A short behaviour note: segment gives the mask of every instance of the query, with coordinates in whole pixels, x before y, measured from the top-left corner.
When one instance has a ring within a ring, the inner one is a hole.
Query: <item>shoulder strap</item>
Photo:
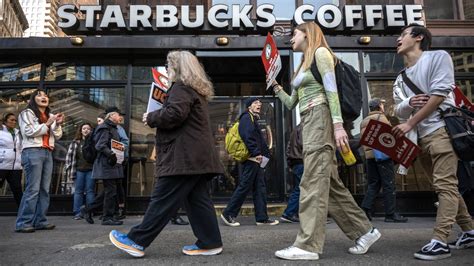
[[[404,69],[401,74],[404,82],[413,93],[418,94],[425,94],[407,77],[406,72]]]

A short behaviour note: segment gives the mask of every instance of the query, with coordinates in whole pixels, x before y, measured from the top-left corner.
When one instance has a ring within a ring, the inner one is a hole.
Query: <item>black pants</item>
[[[22,170],[0,170],[0,179],[6,179],[9,185],[14,197],[15,201],[18,207],[20,205],[21,201],[23,195],[21,182],[22,174]]]
[[[91,205],[86,207],[87,212],[93,212],[98,210],[102,208],[103,212],[103,221],[113,218],[114,213],[117,202],[117,183],[119,179],[104,179],[103,181],[104,191],[98,194]]]
[[[152,194],[151,199],[142,222],[131,229],[127,236],[140,246],[148,247],[163,229],[168,222],[176,213],[179,207],[179,203],[184,201],[185,208],[194,234],[198,239],[195,244],[200,248],[205,249],[217,248],[222,246],[222,241],[213,204],[207,189],[207,178],[203,175],[193,175],[189,176],[184,176],[162,177],[157,180]]]
[[[395,214],[396,204],[396,200],[395,183],[394,179],[395,175],[394,170],[394,165],[392,160],[388,160],[376,162],[375,159],[368,159],[367,162],[368,189],[366,194],[362,203],[362,207],[369,210],[372,209],[375,199],[382,186],[384,199],[385,215],[388,216]]]

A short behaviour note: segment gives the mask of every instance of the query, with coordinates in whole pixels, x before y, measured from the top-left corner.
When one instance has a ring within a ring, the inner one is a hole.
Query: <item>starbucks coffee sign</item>
[[[158,5],[154,6],[142,5],[130,5],[128,10],[122,10],[119,5],[86,5],[78,7],[69,3],[59,7],[58,11],[59,21],[58,25],[68,34],[94,35],[99,34],[175,34],[250,33],[262,33],[272,29],[276,22],[276,18],[273,13],[274,5],[270,4],[263,4],[256,7],[255,15],[251,16],[254,5],[230,5],[218,4],[210,7],[206,14],[204,5]],[[380,33],[386,33],[412,23],[424,24],[421,5],[346,5],[340,8],[334,5],[324,5],[316,10],[314,6],[305,4],[298,7],[294,13],[293,20],[298,24],[312,19],[321,26],[325,32],[333,33],[378,31]],[[82,19],[77,18],[81,12]]]

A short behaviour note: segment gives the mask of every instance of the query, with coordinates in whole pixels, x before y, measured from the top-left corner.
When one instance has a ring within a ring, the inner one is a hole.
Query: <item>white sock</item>
[[[434,239],[433,240],[432,238],[431,243],[436,242],[440,243],[444,245],[448,245],[447,244],[441,241]]]

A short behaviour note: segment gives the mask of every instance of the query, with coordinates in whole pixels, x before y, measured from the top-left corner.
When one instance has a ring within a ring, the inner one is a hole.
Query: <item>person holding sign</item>
[[[307,22],[297,26],[293,33],[291,45],[294,52],[303,52],[303,59],[293,77],[291,82],[293,89],[290,97],[275,80],[273,87],[274,92],[289,109],[293,109],[299,103],[303,131],[303,156],[304,170],[300,185],[300,198],[299,207],[300,229],[294,243],[288,248],[274,252],[277,257],[290,260],[317,260],[323,251],[327,214],[331,216],[349,239],[355,240],[356,245],[348,249],[351,254],[365,254],[371,245],[380,238],[380,232],[372,226],[362,209],[357,204],[339,177],[337,169],[336,148],[340,150],[344,147],[349,145],[347,134],[343,127],[343,123],[335,79],[335,65],[337,58],[329,47],[319,26],[313,22]],[[323,79],[323,84],[318,83],[309,69],[314,59]]]
[[[368,187],[367,192],[361,205],[367,216],[371,221],[371,210],[374,204],[375,199],[382,186],[383,191],[385,214],[385,222],[405,223],[409,220],[395,212],[396,207],[395,176],[393,160],[383,153],[367,146],[363,146],[366,158],[367,176]],[[360,126],[362,136],[370,120],[377,120],[389,125],[391,125],[384,113],[384,106],[385,100],[377,98],[375,98],[369,101],[369,113],[367,117],[365,117]],[[381,156],[376,155],[381,153]]]
[[[93,138],[97,152],[97,157],[94,162],[92,175],[94,179],[103,181],[104,193],[99,193],[92,204],[81,208],[81,214],[88,223],[92,224],[94,221],[92,218],[92,212],[101,208],[103,211],[102,225],[121,225],[123,222],[114,218],[117,201],[117,187],[118,181],[124,177],[122,162],[124,157],[125,145],[120,142],[120,138],[117,127],[120,121],[120,110],[116,107],[106,108],[106,114],[104,122],[97,127],[94,132]]]
[[[167,57],[167,71],[172,84],[169,89],[162,108],[144,115],[144,121],[149,126],[156,129],[156,166],[155,173],[157,180],[151,196],[151,200],[141,223],[135,226],[126,234],[114,230],[110,232],[109,237],[113,245],[134,257],[144,257],[144,250],[152,243],[180,207],[180,203],[184,201],[186,210],[193,232],[197,239],[196,243],[182,247],[182,252],[187,255],[216,255],[222,252],[222,242],[214,207],[207,188],[207,181],[211,178],[224,172],[216,151],[211,130],[208,106],[209,101],[214,94],[213,86],[197,58],[188,51],[171,51]]]
[[[402,29],[401,35],[397,40],[397,53],[403,56],[406,67],[397,78],[393,87],[393,94],[396,105],[394,109],[397,116],[406,121],[394,127],[392,132],[398,139],[414,129],[418,136],[418,143],[421,148],[419,159],[427,175],[433,179],[433,186],[439,201],[439,206],[437,210],[436,224],[430,241],[414,254],[415,258],[423,260],[437,260],[447,258],[451,256],[450,248],[462,249],[474,246],[474,224],[463,199],[458,192],[458,179],[456,175],[458,163],[458,158],[454,151],[445,127],[445,123],[441,117],[439,110],[444,110],[454,105],[453,92],[455,85],[453,61],[449,54],[442,50],[428,51],[431,45],[431,34],[428,29],[417,24],[411,24]],[[456,241],[448,244],[448,239],[454,222],[461,226],[462,232]]]

